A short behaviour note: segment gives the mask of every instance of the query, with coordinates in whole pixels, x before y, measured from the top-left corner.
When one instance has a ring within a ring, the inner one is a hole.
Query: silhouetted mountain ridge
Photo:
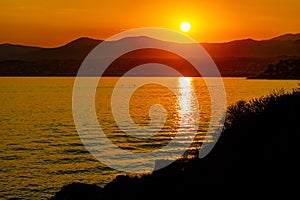
[[[29,53],[36,52],[44,48],[37,47],[27,46],[11,44],[5,43],[7,44],[1,44],[0,47],[0,60],[11,60],[24,59],[24,55],[28,54]]]
[[[27,46],[7,44],[0,44],[0,76],[72,76],[76,75],[78,69],[84,59],[92,49],[104,41],[83,37],[72,41],[62,46],[54,48],[31,47]],[[288,59],[296,57],[300,57],[300,34],[287,34],[270,39],[258,41],[252,39],[238,40],[225,43],[200,43],[214,60],[223,76],[254,76],[266,70],[269,64],[273,64],[283,59]],[[134,65],[142,62],[139,60],[148,60],[153,57],[153,62],[158,62],[157,58],[162,59],[170,59],[170,57],[164,57],[160,52],[148,51],[147,54],[133,54],[130,56],[124,57],[121,63],[126,68],[129,64]],[[156,39],[143,36],[137,37],[128,37],[120,40],[128,42],[166,43],[171,43],[173,42],[161,41]],[[117,76],[121,75],[119,70],[123,71],[121,64],[115,64],[117,67],[109,76]],[[174,43],[178,49],[183,45],[195,45],[193,44]],[[116,43],[119,41],[107,41]]]
[[[288,33],[288,34],[281,35],[277,37],[270,39],[273,40],[294,40],[292,41],[300,40],[300,33],[296,34],[292,34]]]

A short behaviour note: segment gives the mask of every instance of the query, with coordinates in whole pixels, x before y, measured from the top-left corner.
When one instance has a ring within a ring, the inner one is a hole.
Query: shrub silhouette
[[[244,101],[240,101],[234,105],[230,106],[227,111],[227,116],[223,132],[218,143],[209,156],[214,160],[221,162],[227,172],[223,174],[225,179],[229,178],[233,181],[235,179],[240,182],[247,181],[267,182],[270,183],[274,181],[289,181],[293,177],[292,173],[297,173],[291,168],[298,157],[297,142],[300,131],[299,127],[300,99],[300,91],[297,89],[290,93],[285,92],[282,90],[271,94],[265,97],[254,99],[248,102]]]

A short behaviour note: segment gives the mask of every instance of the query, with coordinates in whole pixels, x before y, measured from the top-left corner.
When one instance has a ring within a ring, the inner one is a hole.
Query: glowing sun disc
[[[188,32],[190,30],[191,26],[192,25],[188,22],[182,22],[180,25],[180,29],[184,32]]]

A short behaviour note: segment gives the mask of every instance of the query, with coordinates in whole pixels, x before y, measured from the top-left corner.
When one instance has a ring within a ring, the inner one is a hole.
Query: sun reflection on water
[[[179,116],[179,121],[180,127],[179,129],[181,141],[177,141],[180,143],[187,143],[191,141],[195,136],[198,129],[199,123],[199,114],[198,102],[193,86],[193,78],[189,77],[182,77],[178,78],[178,86],[177,84],[178,92],[178,102],[179,104],[177,108],[177,112]]]
[[[193,91],[191,83],[192,83],[192,78],[190,77],[180,77],[179,79],[178,77],[178,82],[179,94],[180,92],[179,101],[180,107],[178,111],[182,116],[182,117],[186,117],[184,116],[187,115],[191,113],[192,105],[192,93]]]

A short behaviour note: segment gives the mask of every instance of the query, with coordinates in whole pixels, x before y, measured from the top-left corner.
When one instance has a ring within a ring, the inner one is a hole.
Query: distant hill
[[[239,40],[226,43],[202,43],[202,46],[209,52],[212,57],[266,57],[289,56],[300,56],[300,40],[294,39],[296,40],[284,40],[283,38],[279,39],[274,38],[274,39],[258,41],[250,39],[243,40]]]
[[[87,38],[80,38],[65,45],[55,48],[46,48],[25,46],[9,44],[0,44],[0,76],[75,76],[82,62],[91,50],[103,41]],[[223,76],[239,76],[243,77],[254,76],[266,70],[269,64],[273,64],[283,59],[288,59],[300,57],[300,34],[287,34],[267,40],[258,41],[250,39],[240,40],[224,43],[201,43],[214,60]],[[113,64],[112,69],[104,74],[108,76],[119,76],[131,67],[148,62],[153,61],[169,65],[180,64],[179,68],[185,68],[188,64],[180,58],[178,56],[159,51],[147,51],[143,52],[138,52],[122,56],[118,61]],[[144,41],[150,38],[144,37],[135,37],[131,38],[124,38],[130,42]],[[187,71],[185,75],[190,76],[195,76],[194,72]],[[188,45],[186,44],[177,44],[179,49],[181,45]],[[153,43],[158,40],[151,38]]]
[[[52,60],[83,60],[90,51],[102,41],[100,40],[96,40],[88,38],[80,38],[60,47],[52,48],[48,48],[32,47],[16,45],[6,44],[0,44],[0,61],[7,60],[16,60],[29,61]]]
[[[23,60],[25,55],[26,55],[37,52],[43,49],[44,48],[36,47],[24,46],[20,45],[6,44],[0,44],[0,61],[7,60]]]
[[[272,39],[273,40],[277,40],[278,42],[278,40],[282,41],[291,40],[293,41],[300,40],[300,33],[296,34],[287,34],[281,35]]]

